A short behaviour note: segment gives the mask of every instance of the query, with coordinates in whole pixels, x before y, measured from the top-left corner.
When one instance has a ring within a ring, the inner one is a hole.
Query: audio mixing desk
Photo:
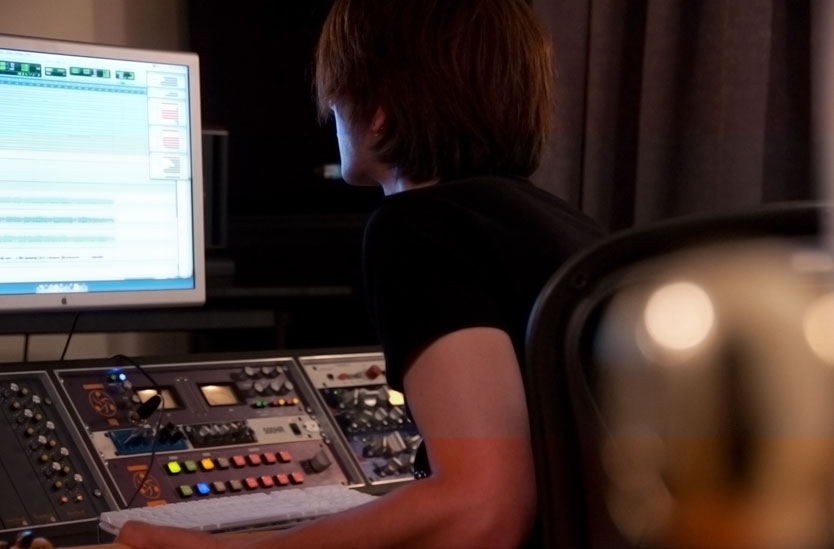
[[[65,544],[93,543],[98,537],[99,517],[127,509],[153,508],[180,502],[204,502],[221,498],[318,492],[379,494],[412,479],[413,463],[420,436],[410,418],[402,395],[386,386],[384,360],[379,352],[309,353],[300,356],[257,353],[132,360],[127,358],[13,365],[0,374],[0,493],[0,540],[10,540],[27,528]],[[354,497],[350,505],[363,501]]]

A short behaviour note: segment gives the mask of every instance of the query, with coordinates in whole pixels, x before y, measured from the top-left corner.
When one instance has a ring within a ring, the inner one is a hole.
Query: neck
[[[385,180],[380,183],[384,193],[387,196],[406,191],[433,185],[439,180],[435,179],[423,182],[415,182],[399,177],[392,177],[389,179]]]

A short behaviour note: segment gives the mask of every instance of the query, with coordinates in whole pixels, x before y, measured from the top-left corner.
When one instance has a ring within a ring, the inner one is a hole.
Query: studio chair
[[[622,293],[646,296],[646,289],[669,275],[686,278],[689,271],[720,269],[719,261],[729,266],[740,255],[736,251],[774,240],[821,250],[819,238],[827,208],[819,203],[792,203],[765,205],[744,212],[690,216],[613,234],[586,251],[577,254],[550,278],[536,302],[527,328],[525,375],[539,498],[541,547],[553,548],[606,548],[665,545],[652,537],[628,528],[612,509],[612,465],[602,457],[612,437],[612,424],[631,414],[601,401],[631,383],[631,379],[611,381],[611,372],[638,370],[626,351],[619,352],[616,342],[633,334],[631,312],[613,319],[616,330],[603,335],[603,323],[612,324],[612,307]],[[739,344],[728,345],[729,338],[720,339],[720,358],[703,359],[711,364],[736,364],[727,348],[742,349],[747,343],[741,330],[732,329]],[[715,395],[747,383],[728,374],[700,400],[712,403]],[[660,393],[649,383],[635,386],[649,394],[632,394],[616,402],[636,403],[649,402]],[[616,444],[608,450],[615,460],[638,440],[650,442],[663,437],[653,434],[645,439],[631,438],[625,446]],[[753,430],[733,424],[710,428],[710,434],[745,432]],[[758,258],[738,262],[748,269],[757,269]],[[665,405],[679,405],[688,414],[686,397]],[[763,300],[743,298],[741,308]],[[606,352],[615,364],[601,366]],[[731,406],[726,415],[746,416]],[[718,436],[698,440],[732,440]],[[630,503],[637,507],[647,503],[636,499]],[[739,401],[732,394],[723,403]],[[715,252],[709,247],[730,245]],[[639,341],[630,345],[639,350]],[[639,452],[631,456],[640,461]]]

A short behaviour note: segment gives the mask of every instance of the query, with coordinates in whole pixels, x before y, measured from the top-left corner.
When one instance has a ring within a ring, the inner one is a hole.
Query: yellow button
[[[202,467],[204,471],[208,471],[213,470],[215,466],[213,461],[209,458],[206,458],[201,461],[201,467]]]
[[[173,475],[178,474],[181,472],[181,468],[178,462],[174,461],[168,463],[166,467],[168,471],[169,474]]]

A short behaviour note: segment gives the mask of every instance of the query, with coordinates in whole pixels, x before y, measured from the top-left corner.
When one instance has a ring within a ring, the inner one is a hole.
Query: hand
[[[229,546],[214,536],[201,532],[172,527],[168,527],[133,521],[129,521],[121,529],[115,542],[123,544],[135,549],[163,549],[167,548],[176,549],[227,549]]]

